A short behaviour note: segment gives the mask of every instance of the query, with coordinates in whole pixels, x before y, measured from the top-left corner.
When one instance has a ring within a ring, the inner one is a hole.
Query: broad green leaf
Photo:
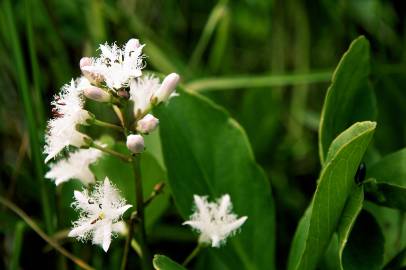
[[[367,168],[367,177],[372,178],[365,183],[366,198],[380,205],[387,206],[387,207],[396,208],[406,211],[406,148],[389,155],[383,158],[371,166],[371,168]]]
[[[350,270],[377,270],[382,269],[384,249],[384,238],[379,225],[373,216],[366,211],[362,211],[358,218],[350,235],[350,237],[343,253],[343,269]]]
[[[130,211],[135,209],[135,186],[133,170],[131,165],[105,153],[105,156],[91,167],[96,176],[97,180],[102,180],[107,176],[115,184],[122,194],[133,207]],[[146,152],[141,155],[141,169],[144,193],[144,199],[148,198],[156,184],[163,181],[166,181],[166,174],[155,159],[148,153]],[[167,191],[157,197],[147,206],[145,215],[147,227],[149,227],[156,222],[159,217],[164,213],[169,203],[169,194]],[[117,151],[124,153],[128,151],[125,145],[121,143],[117,143],[112,147]]]
[[[403,210],[401,211],[406,211],[406,187],[404,187],[393,184],[382,182],[378,182],[374,179],[370,179],[364,183],[365,187],[366,194],[366,198],[371,201],[379,205],[393,208]]]
[[[367,39],[361,36],[352,42],[349,48],[340,61],[333,75],[331,84],[326,95],[320,121],[319,132],[319,149],[321,164],[325,163],[328,148],[335,137],[355,122],[366,120],[374,120],[376,112],[375,97],[373,92],[368,83],[368,77],[370,68],[369,45]]]
[[[388,155],[383,158],[374,164],[369,168],[367,168],[367,177],[371,178],[375,178],[379,182],[384,182],[406,187],[406,148],[403,149]]]
[[[153,259],[153,265],[156,270],[186,270],[186,268],[175,262],[169,258],[163,255],[155,255]]]
[[[226,193],[230,194],[233,205],[233,211],[239,216],[248,216],[248,220],[242,227],[241,232],[229,239],[226,245],[218,249],[210,248],[210,253],[219,257],[228,269],[274,269],[274,247],[275,243],[274,206],[270,186],[262,170],[256,163],[245,133],[242,129],[225,111],[208,100],[196,94],[181,92],[179,96],[170,101],[166,107],[161,107],[157,110],[160,120],[160,132],[165,162],[168,171],[169,183],[177,206],[183,218],[187,219],[192,212],[193,204],[193,194],[208,195],[210,200],[216,199]]]
[[[326,253],[325,259],[328,269],[336,269],[343,270],[342,259],[343,251],[348,241],[349,236],[353,226],[358,216],[362,209],[364,197],[364,194],[362,186],[358,187],[355,187],[347,202],[347,203],[340,218],[339,224],[335,233],[332,238],[328,249]]]
[[[402,267],[406,267],[406,248],[405,248],[394,257],[390,262],[385,265],[384,270],[386,270],[401,269]]]
[[[319,178],[317,187],[310,206],[298,227],[292,246],[288,264],[288,269],[315,269],[321,257],[327,248],[333,234],[337,229],[346,204],[350,195],[356,187],[354,176],[375,130],[376,123],[367,121],[354,124],[340,135],[333,141],[329,152],[328,159],[323,168]]]
[[[387,263],[391,260],[402,250],[406,248],[406,214],[402,211],[390,208],[380,206],[376,204],[366,201],[364,201],[364,209],[373,214],[375,218],[380,226],[384,235],[385,241],[384,262]]]

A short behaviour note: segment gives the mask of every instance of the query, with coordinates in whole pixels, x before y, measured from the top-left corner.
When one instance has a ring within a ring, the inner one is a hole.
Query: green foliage
[[[71,207],[74,190],[82,190],[81,182],[73,180],[55,188],[43,176],[45,172],[41,150],[43,144],[45,120],[51,116],[50,99],[63,84],[79,75],[78,62],[82,56],[93,56],[99,43],[116,41],[119,45],[133,36],[147,45],[144,49],[148,69],[159,76],[173,72],[180,73],[182,90],[179,96],[157,109],[161,128],[145,138],[146,151],[141,158],[144,199],[148,198],[155,184],[163,181],[169,185],[146,208],[147,240],[152,252],[170,256],[156,255],[152,263],[156,269],[186,269],[170,259],[185,258],[195,245],[198,236],[182,223],[192,213],[192,194],[208,195],[211,200],[229,192],[237,215],[249,217],[239,232],[218,249],[207,247],[187,267],[191,269],[286,269],[317,269],[336,270],[359,269],[401,269],[406,267],[406,128],[404,117],[406,110],[405,10],[399,2],[378,0],[354,1],[313,1],[309,4],[297,0],[165,1],[136,0],[114,1],[5,0],[0,2],[0,133],[2,146],[0,196],[12,201],[64,248],[96,269],[117,269],[123,253],[124,240],[114,241],[107,255],[97,247],[65,238],[77,214]],[[21,269],[32,268],[73,269],[74,265],[40,239],[15,215],[1,205],[0,218],[0,238],[2,242],[0,269]],[[133,167],[107,154],[91,167],[99,182],[108,176],[133,207],[123,216],[127,221],[136,204]],[[102,120],[119,125],[110,105],[87,102],[86,107]],[[129,154],[123,142],[126,138],[114,131],[101,140],[116,151]],[[362,184],[355,184],[354,176],[361,160],[367,165],[367,175]],[[127,269],[140,268],[140,257],[130,248]],[[89,135],[96,138],[105,131],[88,127]],[[139,239],[137,224],[134,235]],[[337,65],[338,57],[347,50]]]
[[[368,79],[370,67],[369,43],[364,37],[360,37],[351,43],[349,48],[340,61],[332,77],[332,83],[327,92],[321,116],[319,131],[319,144],[320,158],[322,163],[326,162],[327,151],[331,143],[335,137],[352,124],[358,121],[371,120],[375,119],[375,96],[368,83]]]
[[[185,268],[164,255],[155,255],[153,259],[153,265],[156,270],[185,270]]]
[[[164,156],[169,178],[168,180],[177,206],[184,220],[191,214],[193,202],[193,194],[207,195],[212,199],[216,199],[227,192],[231,196],[235,213],[240,216],[249,216],[242,230],[222,248],[209,250],[211,254],[218,257],[226,265],[230,268],[259,269],[274,269],[274,243],[275,239],[274,208],[270,187],[263,172],[256,164],[245,134],[239,125],[222,109],[203,97],[185,92],[181,92],[180,96],[171,100],[167,107],[161,107],[158,113],[161,123],[160,132]]]
[[[341,214],[350,195],[353,191],[355,187],[354,176],[357,170],[359,164],[369,144],[376,126],[375,122],[361,122],[353,125],[338,136],[332,143],[328,153],[326,161],[319,178],[317,188],[310,205],[296,232],[290,255],[288,269],[315,269],[340,221]]]

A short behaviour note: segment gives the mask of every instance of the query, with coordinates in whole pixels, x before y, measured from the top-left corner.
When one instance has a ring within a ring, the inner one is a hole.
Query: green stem
[[[126,269],[127,261],[129,250],[133,236],[134,219],[131,217],[128,224],[128,233],[127,235],[122,258],[120,270],[125,270]]]
[[[142,180],[140,162],[140,153],[134,156],[132,163],[134,172],[135,180],[136,204],[136,208],[138,220],[139,230],[139,243],[141,250],[142,256],[141,260],[143,269],[151,269],[151,261],[152,261],[147,244],[145,225],[144,208],[144,202],[143,193]]]
[[[96,142],[91,142],[88,146],[99,150],[103,152],[107,153],[120,159],[126,162],[131,162],[132,160],[131,156],[126,155],[113,150],[106,147],[104,147],[95,143]]]
[[[190,91],[197,91],[195,92],[211,90],[225,90],[236,89],[253,88],[270,87],[291,85],[304,84],[323,82],[327,82],[331,79],[332,73],[331,71],[324,71],[320,72],[316,72],[299,74],[271,75],[255,76],[248,75],[244,75],[232,77],[214,78],[199,79],[191,82],[185,85],[185,88]]]
[[[121,132],[123,131],[123,128],[117,125],[105,122],[97,119],[93,119],[92,123],[95,125],[102,127],[110,128]]]
[[[184,261],[182,264],[183,266],[187,266],[190,262],[191,261],[194,259],[201,250],[203,246],[200,244],[198,244],[192,251]]]
[[[3,1],[3,7],[6,15],[5,20],[8,31],[17,74],[17,78],[16,78],[23,104],[25,117],[29,135],[32,160],[34,165],[36,178],[40,188],[42,212],[44,216],[47,232],[52,233],[54,229],[53,215],[49,201],[49,192],[47,187],[47,183],[44,179],[44,167],[38,134],[38,130],[36,124],[35,113],[29,88],[28,78],[26,73],[24,60],[14,20],[11,5],[9,0]]]
[[[56,250],[66,257],[79,266],[84,269],[91,270],[95,270],[82,260],[69,252],[61,246],[44,232],[40,228],[27,214],[16,205],[10,201],[0,196],[0,203],[7,207],[20,217],[33,230],[45,241]]]

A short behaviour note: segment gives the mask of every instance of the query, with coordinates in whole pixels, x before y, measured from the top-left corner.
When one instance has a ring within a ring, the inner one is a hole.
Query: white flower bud
[[[166,101],[171,95],[175,90],[175,88],[180,78],[178,74],[174,73],[172,73],[167,76],[166,76],[158,90],[155,92],[151,100],[154,102],[158,103]]]
[[[111,95],[102,89],[94,86],[91,86],[83,90],[85,96],[90,99],[94,100],[98,102],[109,102],[111,99]]]
[[[93,62],[91,58],[87,57],[83,57],[80,59],[80,63],[79,64],[81,69],[86,66],[90,66],[93,65]]]
[[[137,122],[136,130],[141,133],[150,133],[156,129],[159,123],[159,121],[157,118],[150,114],[147,114],[147,115]]]
[[[128,53],[132,51],[133,51],[137,50],[140,46],[140,43],[138,39],[133,38],[131,39],[126,43],[125,48],[125,52]]]
[[[135,135],[129,135],[127,138],[126,144],[128,149],[133,153],[136,154],[143,152],[144,148],[144,140],[142,136],[137,134]]]
[[[94,64],[92,59],[88,57],[84,57],[80,59],[79,65],[81,70],[84,76],[92,83],[97,85],[103,81],[103,76],[94,72],[91,71],[93,67],[93,63]]]

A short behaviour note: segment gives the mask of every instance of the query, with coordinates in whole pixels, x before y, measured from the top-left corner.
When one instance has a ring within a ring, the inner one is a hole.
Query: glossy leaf
[[[311,204],[300,224],[295,235],[288,264],[288,269],[315,269],[320,259],[328,245],[333,234],[337,229],[340,223],[340,219],[350,195],[356,187],[354,179],[357,169],[371,139],[376,125],[375,123],[366,121],[354,124],[340,135],[333,141],[329,151],[328,158],[318,180],[318,185]]]
[[[153,259],[153,265],[156,270],[186,270],[186,268],[175,262],[169,258],[163,255],[155,255]]]
[[[371,166],[367,171],[367,177],[371,179],[365,183],[367,194],[366,198],[377,204],[406,211],[406,148],[389,155],[383,158]]]
[[[379,205],[393,208],[403,210],[401,211],[406,211],[406,187],[399,186],[397,185],[384,182],[378,182],[374,179],[371,179],[365,183],[366,197],[369,200]]]
[[[394,184],[401,186],[406,187],[406,148],[403,149],[396,152],[386,156],[374,164],[369,168],[367,168],[367,177],[374,178],[379,182],[384,182]]]
[[[369,44],[367,40],[362,36],[353,41],[346,53],[344,54],[333,75],[331,84],[327,92],[322,112],[319,129],[319,148],[321,163],[325,162],[327,151],[334,138],[352,124],[358,121],[369,120],[374,120],[376,112],[375,97],[368,83],[368,78],[370,69]]]
[[[274,208],[270,186],[262,170],[256,163],[245,133],[242,129],[225,111],[208,100],[196,94],[181,92],[180,96],[171,100],[167,106],[159,107],[160,131],[165,162],[168,172],[169,182],[177,206],[183,218],[187,219],[192,212],[193,204],[193,194],[208,195],[211,200],[216,199],[226,193],[230,194],[233,205],[233,211],[239,216],[248,216],[247,222],[243,225],[240,233],[229,239],[226,245],[218,249],[211,248],[209,252],[221,259],[228,269],[274,269],[274,247],[275,243],[274,226]]]

